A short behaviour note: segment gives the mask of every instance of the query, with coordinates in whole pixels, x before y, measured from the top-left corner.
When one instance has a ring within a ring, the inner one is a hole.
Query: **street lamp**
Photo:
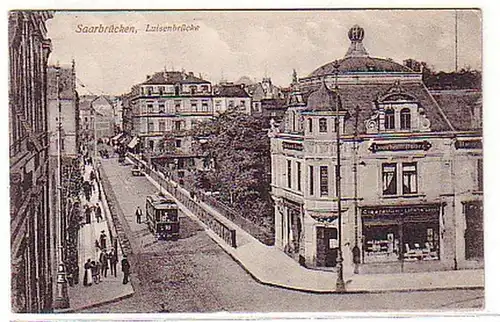
[[[344,292],[346,291],[343,273],[342,239],[342,231],[341,208],[342,204],[341,195],[341,170],[340,172],[341,163],[340,156],[341,158],[340,149],[341,144],[340,141],[340,122],[339,118],[340,106],[340,97],[338,91],[338,81],[339,65],[338,61],[335,61],[334,66],[335,80],[336,102],[335,131],[336,129],[336,156],[337,160],[336,169],[336,188],[337,200],[338,222],[338,241],[339,247],[337,259],[337,275],[336,288],[337,292]]]
[[[56,72],[56,79],[57,101],[58,114],[57,147],[57,209],[58,211],[56,217],[57,227],[58,231],[57,235],[58,249],[59,247],[58,258],[59,262],[57,271],[56,296],[54,307],[57,309],[64,309],[69,307],[68,284],[66,277],[66,268],[64,263],[63,244],[62,235],[63,237],[63,222],[62,199],[61,195],[62,191],[61,157],[62,150],[61,146],[62,140],[61,136],[62,126],[61,115],[62,117],[60,97],[60,69],[57,65]]]

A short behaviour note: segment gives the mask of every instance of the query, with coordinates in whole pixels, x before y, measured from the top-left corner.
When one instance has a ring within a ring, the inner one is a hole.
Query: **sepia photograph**
[[[8,14],[8,100],[10,231],[10,311],[14,314],[126,313],[159,314],[167,319],[177,313],[366,312],[482,312],[485,308],[485,242],[483,210],[483,11],[474,8],[410,9],[384,9],[104,10],[10,10]]]

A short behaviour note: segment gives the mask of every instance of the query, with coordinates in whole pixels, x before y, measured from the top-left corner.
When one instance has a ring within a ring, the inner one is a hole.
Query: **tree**
[[[212,191],[219,191],[219,197],[221,201],[239,210],[246,217],[256,222],[261,223],[268,220],[264,218],[272,216],[272,204],[269,191],[268,174],[270,170],[270,144],[267,132],[262,130],[262,119],[233,111],[221,114],[211,121],[199,124],[192,132],[193,137],[203,139],[195,140],[194,147],[195,151],[214,161],[215,166],[207,172],[197,176],[198,185],[209,186]]]

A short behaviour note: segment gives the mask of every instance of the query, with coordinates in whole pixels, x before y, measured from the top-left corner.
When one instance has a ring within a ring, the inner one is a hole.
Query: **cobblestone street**
[[[179,241],[156,241],[147,229],[145,224],[135,224],[134,210],[139,205],[143,208],[146,195],[156,192],[153,186],[145,177],[133,177],[130,172],[130,166],[120,166],[116,159],[102,160],[103,169],[111,182],[132,233],[131,242],[142,251],[132,255],[132,280],[135,292],[133,297],[114,303],[90,309],[84,312],[106,313],[111,312],[123,313],[158,312],[162,303],[169,312],[206,312],[227,311],[231,312],[312,311],[332,312],[337,311],[394,311],[403,308],[407,310],[440,310],[445,309],[480,308],[483,304],[484,290],[457,290],[425,292],[368,294],[346,294],[340,295],[304,293],[267,286],[258,283],[211,239],[198,224],[185,216],[181,216],[181,235]]]

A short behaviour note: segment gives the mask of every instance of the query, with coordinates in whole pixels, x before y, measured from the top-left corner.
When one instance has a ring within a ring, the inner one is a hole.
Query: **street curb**
[[[216,237],[210,229],[203,224],[199,218],[186,207],[176,198],[172,196],[175,200],[181,204],[196,218],[198,222],[202,223],[204,229],[212,233],[207,233],[211,239],[215,241],[217,245],[221,248],[248,274],[257,282],[260,284],[276,288],[285,289],[304,293],[317,294],[335,294],[339,295],[346,294],[380,294],[393,293],[416,292],[431,292],[449,290],[484,290],[484,286],[450,286],[426,288],[414,288],[379,290],[348,290],[341,292],[333,290],[323,290],[307,289],[265,281],[259,278],[246,267],[236,255],[232,253],[228,246],[226,249],[226,244],[222,244]],[[161,185],[148,175],[145,176],[159,191],[161,189]],[[346,280],[347,285],[351,280]]]
[[[54,313],[78,313],[78,311],[86,310],[92,308],[94,308],[108,304],[115,303],[124,299],[129,298],[133,296],[135,292],[132,286],[132,291],[126,294],[117,297],[112,299],[97,303],[95,303],[80,307],[76,308],[71,308],[63,310],[54,311]]]

